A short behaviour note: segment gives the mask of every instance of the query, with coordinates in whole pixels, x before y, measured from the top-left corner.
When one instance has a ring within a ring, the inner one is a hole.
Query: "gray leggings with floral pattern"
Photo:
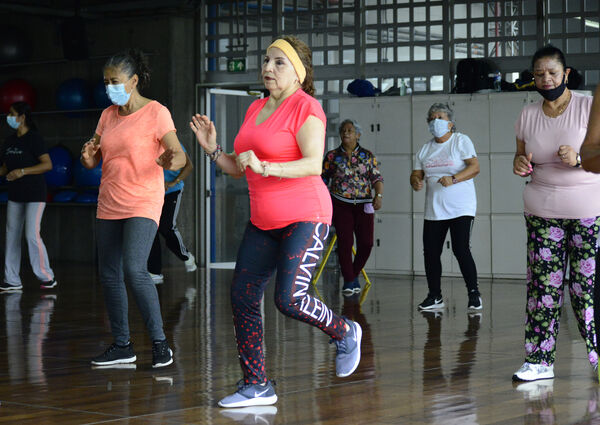
[[[551,219],[525,214],[528,238],[527,247],[527,296],[525,336],[526,362],[551,366],[555,360],[555,348],[563,299],[566,270],[568,260],[570,273],[567,281],[573,310],[578,324],[579,331],[585,342],[590,363],[596,367],[598,360],[594,316],[594,288],[598,234],[600,227],[600,217],[576,219]]]

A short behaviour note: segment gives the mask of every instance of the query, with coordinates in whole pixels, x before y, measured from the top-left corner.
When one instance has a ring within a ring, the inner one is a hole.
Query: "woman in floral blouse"
[[[379,171],[376,158],[371,152],[361,147],[358,142],[361,134],[361,127],[355,120],[347,119],[341,123],[339,130],[341,145],[337,148],[328,152],[324,160],[322,178],[328,186],[332,196],[333,208],[333,216],[332,221],[335,228],[338,240],[338,256],[344,283],[342,291],[345,296],[349,296],[360,293],[361,289],[358,276],[368,259],[373,245],[374,217],[374,211],[380,209],[382,205],[383,189],[383,179]],[[352,256],[352,248],[354,240],[356,234],[357,251],[353,261]]]

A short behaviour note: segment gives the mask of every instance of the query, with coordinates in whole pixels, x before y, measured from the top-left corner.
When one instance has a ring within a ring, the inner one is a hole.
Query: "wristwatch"
[[[459,182],[454,175],[453,177],[452,175],[452,184],[457,184]]]
[[[384,196],[380,193],[378,193],[377,192],[376,197],[382,198]]]
[[[581,158],[579,153],[577,153],[576,160],[576,165],[573,167],[581,167]]]

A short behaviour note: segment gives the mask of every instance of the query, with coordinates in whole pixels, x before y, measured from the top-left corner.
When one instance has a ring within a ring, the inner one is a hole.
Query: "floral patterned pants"
[[[525,339],[526,362],[547,365],[554,364],[556,351],[555,346],[558,332],[561,309],[563,302],[564,280],[568,259],[570,274],[567,282],[572,306],[578,325],[579,331],[585,342],[590,363],[595,366],[598,360],[594,319],[594,288],[598,234],[600,227],[600,217],[577,219],[551,219],[525,214],[528,238],[527,295]]]

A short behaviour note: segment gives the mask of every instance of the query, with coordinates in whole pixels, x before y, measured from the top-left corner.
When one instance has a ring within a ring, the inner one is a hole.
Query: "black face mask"
[[[566,76],[563,76],[563,80],[559,86],[552,89],[544,90],[546,89],[541,89],[536,87],[537,92],[544,97],[547,101],[553,101],[557,99],[562,95],[566,88]]]

